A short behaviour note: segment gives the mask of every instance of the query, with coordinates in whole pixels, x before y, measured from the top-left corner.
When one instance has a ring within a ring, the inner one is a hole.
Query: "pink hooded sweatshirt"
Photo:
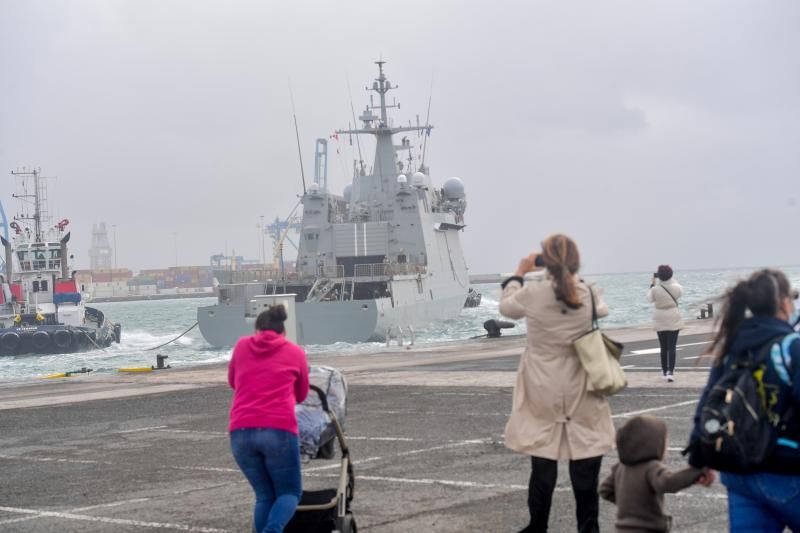
[[[245,428],[271,428],[298,434],[298,429],[294,406],[305,399],[309,390],[309,374],[307,361],[304,350],[288,340],[282,335],[272,331],[263,331],[249,337],[242,337],[235,346],[228,370],[228,383],[235,390],[230,415],[229,431]]]

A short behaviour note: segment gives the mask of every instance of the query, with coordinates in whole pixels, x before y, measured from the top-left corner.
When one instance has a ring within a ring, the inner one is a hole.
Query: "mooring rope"
[[[159,345],[155,347],[146,349],[145,351],[151,351],[155,350],[172,343],[176,341],[188,333],[197,326],[200,322],[195,322],[194,324],[182,333],[173,339],[165,343]]]

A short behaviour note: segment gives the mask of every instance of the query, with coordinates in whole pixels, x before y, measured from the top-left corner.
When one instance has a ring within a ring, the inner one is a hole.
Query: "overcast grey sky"
[[[430,160],[434,184],[456,175],[466,182],[468,205],[464,246],[472,272],[508,271],[548,233],[562,231],[577,239],[588,272],[647,271],[666,261],[677,269],[800,263],[796,236],[800,215],[800,6],[796,1],[744,2],[731,1],[475,2],[436,1],[368,2],[113,0],[82,1],[0,0],[0,172],[0,200],[13,213],[11,169],[32,164],[58,179],[50,192],[58,215],[70,218],[77,266],[85,269],[92,222],[117,224],[119,264],[135,268],[167,266],[175,262],[173,234],[177,234],[180,264],[207,264],[209,255],[228,249],[253,257],[259,256],[258,217],[287,216],[301,190],[288,86],[293,88],[307,173],[313,164],[313,141],[351,123],[347,84],[349,78],[356,112],[368,101],[363,88],[376,75],[373,61],[382,56],[403,108],[393,116],[403,123],[424,115],[433,78]],[[337,192],[349,181],[353,150],[342,138],[339,156],[332,152],[329,181]]]

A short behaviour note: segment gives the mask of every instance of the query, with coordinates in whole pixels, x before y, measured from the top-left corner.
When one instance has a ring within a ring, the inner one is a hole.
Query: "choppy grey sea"
[[[156,352],[146,350],[173,339],[196,322],[196,307],[212,304],[215,298],[105,303],[95,304],[113,321],[123,324],[123,342],[103,350],[64,355],[0,357],[0,381],[12,381],[88,367],[97,372],[114,372],[118,368],[128,366],[148,366],[153,364]],[[602,321],[603,326],[628,326],[646,324],[650,320],[651,308],[645,297],[652,273],[625,273],[619,274],[585,275],[586,280],[596,282],[604,291],[604,297],[610,308],[610,316]],[[466,309],[455,319],[435,323],[417,332],[417,343],[431,343],[466,339],[485,333],[482,326],[485,320],[498,317],[500,286],[492,284],[475,286],[484,296],[478,308]],[[685,289],[680,308],[687,319],[697,317],[700,306],[717,299],[732,282],[748,275],[752,269],[681,271],[675,276]],[[182,366],[225,361],[230,358],[230,350],[210,348],[196,328],[174,343],[162,348],[157,352],[169,356],[168,362],[174,366]],[[380,351],[384,343],[339,344],[305,347],[310,352],[324,351],[344,354],[356,351]],[[800,287],[800,267],[783,267],[795,287]],[[525,333],[523,324],[519,322],[515,328],[503,332],[508,335]]]

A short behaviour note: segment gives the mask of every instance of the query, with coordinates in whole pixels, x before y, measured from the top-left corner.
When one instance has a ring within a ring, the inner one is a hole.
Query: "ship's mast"
[[[42,226],[43,210],[42,205],[44,200],[43,195],[43,188],[41,182],[40,169],[35,169],[31,171],[11,171],[11,175],[23,177],[23,179],[32,177],[34,182],[34,194],[14,194],[12,197],[23,200],[33,198],[34,214],[30,216],[26,214],[16,216],[15,220],[31,220],[34,222],[35,238],[38,241],[42,240]]]
[[[372,98],[364,113],[358,119],[365,123],[363,128],[356,129],[336,130],[336,133],[345,135],[356,134],[366,134],[377,135],[382,133],[391,135],[402,132],[411,131],[429,132],[433,127],[429,124],[400,127],[390,127],[388,123],[388,116],[387,109],[394,108],[400,108],[400,104],[395,101],[391,104],[386,104],[386,94],[391,90],[399,88],[398,84],[393,86],[386,77],[382,67],[387,61],[375,61],[379,68],[379,76],[373,83],[372,87],[366,87],[365,90],[376,92],[380,97],[380,102],[377,106],[373,104]],[[374,127],[373,122],[379,118],[371,113],[371,110],[380,110],[380,120],[378,125]]]
[[[359,118],[363,123],[363,127],[357,129],[337,130],[336,134],[347,135],[372,135],[377,139],[372,174],[368,176],[362,174],[354,176],[353,187],[353,204],[373,205],[382,202],[386,194],[394,190],[398,171],[395,154],[396,150],[392,140],[392,135],[403,132],[416,132],[429,134],[433,126],[427,123],[397,127],[390,126],[387,109],[401,107],[396,101],[387,104],[386,94],[391,90],[397,89],[399,85],[392,85],[386,76],[383,67],[386,62],[381,60],[374,63],[378,65],[379,76],[375,78],[371,87],[366,87],[367,91],[377,93],[379,97],[378,105],[374,105],[374,101],[371,95],[369,104]],[[373,114],[373,110],[379,111],[379,115]]]

